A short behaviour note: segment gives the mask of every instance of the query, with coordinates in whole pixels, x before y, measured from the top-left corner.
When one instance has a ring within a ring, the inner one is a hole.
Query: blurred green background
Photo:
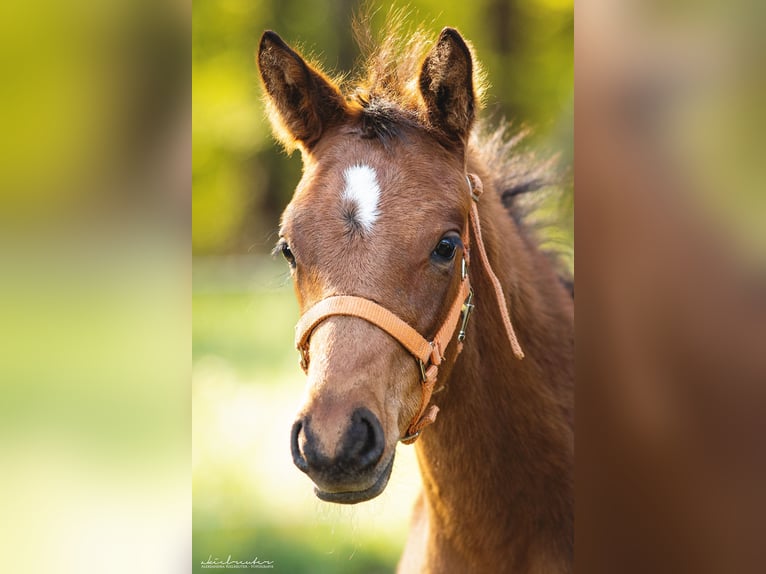
[[[406,536],[410,510],[420,482],[412,448],[400,447],[390,485],[381,497],[359,506],[341,507],[320,502],[314,497],[310,481],[292,466],[288,443],[289,429],[305,383],[291,343],[297,308],[285,265],[267,255],[276,239],[279,216],[301,174],[300,153],[287,158],[273,140],[261,104],[261,94],[254,59],[259,36],[266,29],[276,30],[287,42],[314,54],[331,72],[351,70],[358,56],[350,30],[351,15],[361,9],[357,1],[299,0],[264,1],[237,0],[195,1],[192,15],[193,129],[192,159],[193,329],[193,566],[196,573],[206,559],[271,560],[277,572],[393,572]],[[423,0],[409,3],[411,24],[422,24],[436,36],[444,25],[456,26],[473,44],[490,80],[484,114],[533,128],[533,143],[547,153],[559,153],[565,169],[572,159],[573,46],[573,0],[478,0],[472,3]],[[387,3],[373,14],[373,27],[378,29],[388,10]],[[571,222],[560,227],[560,236],[571,245]],[[571,211],[571,192],[563,205]]]

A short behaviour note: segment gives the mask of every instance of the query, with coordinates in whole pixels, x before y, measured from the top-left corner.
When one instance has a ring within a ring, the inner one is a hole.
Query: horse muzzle
[[[382,427],[377,417],[365,407],[355,409],[334,448],[323,444],[312,427],[310,416],[300,418],[294,423],[291,434],[291,450],[295,465],[309,476],[316,485],[315,492],[318,498],[330,502],[350,504],[366,501],[380,494],[387,485],[393,465],[394,453],[384,459],[385,439]],[[328,450],[334,451],[329,455]]]

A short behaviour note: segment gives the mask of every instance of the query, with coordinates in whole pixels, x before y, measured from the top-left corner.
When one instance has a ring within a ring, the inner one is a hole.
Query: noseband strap
[[[500,282],[492,270],[484,248],[476,202],[483,191],[481,181],[475,174],[469,174],[467,178],[473,199],[470,216],[463,232],[463,258],[461,264],[461,280],[459,288],[445,318],[433,339],[429,341],[410,325],[386,308],[368,299],[347,295],[332,296],[318,302],[302,315],[296,326],[295,344],[301,355],[301,366],[304,372],[308,372],[310,338],[315,328],[327,318],[338,315],[358,317],[378,327],[400,343],[418,361],[421,377],[421,400],[419,408],[401,441],[406,444],[415,442],[423,428],[434,421],[439,410],[436,405],[429,405],[437,379],[439,366],[444,359],[444,354],[460,322],[460,331],[458,335],[457,353],[461,353],[468,318],[473,307],[472,302],[473,296],[468,275],[468,268],[470,253],[470,240],[469,227],[473,227],[481,263],[490,277],[507,335],[516,357],[522,359],[523,355],[512,326]]]
[[[431,358],[435,350],[429,342],[407,323],[387,309],[368,299],[359,297],[342,295],[329,297],[322,300],[308,310],[301,318],[296,327],[296,346],[302,354],[301,366],[305,371],[309,362],[309,340],[314,328],[327,318],[334,315],[352,316],[364,319],[383,330],[398,341],[408,351],[420,361],[426,364]]]

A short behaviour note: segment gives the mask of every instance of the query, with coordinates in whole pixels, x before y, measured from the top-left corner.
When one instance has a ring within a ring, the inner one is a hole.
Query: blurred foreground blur
[[[585,573],[676,572],[762,572],[766,556],[761,520],[766,508],[766,310],[766,182],[763,137],[766,90],[761,10],[743,2],[690,4],[624,1],[579,4],[576,16],[576,232],[578,256],[577,347],[577,571]]]
[[[190,79],[188,63],[189,6],[178,2],[32,2],[3,2],[0,11],[0,304],[0,555],[6,572],[188,572],[190,550],[189,419],[189,295]]]

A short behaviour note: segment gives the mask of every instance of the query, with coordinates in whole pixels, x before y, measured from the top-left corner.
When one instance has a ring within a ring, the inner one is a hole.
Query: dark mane
[[[421,122],[419,118],[414,112],[404,109],[384,100],[359,101],[362,107],[361,120],[362,137],[379,139],[385,144],[401,136],[401,128],[407,126],[421,129],[426,127]]]
[[[562,283],[573,296],[574,292],[573,267],[573,253],[568,226],[572,224],[564,220],[572,211],[565,204],[565,200],[571,200],[571,180],[560,171],[558,155],[540,157],[527,145],[530,129],[513,129],[508,122],[502,120],[493,125],[485,121],[480,121],[474,131],[471,149],[485,165],[490,166],[494,185],[504,205],[522,233],[529,242],[537,246],[552,262]]]
[[[377,35],[371,29],[372,14],[364,14],[356,18],[353,24],[354,35],[360,50],[362,62],[361,72],[353,83],[351,97],[363,106],[384,102],[390,107],[396,108],[418,118],[422,117],[421,101],[416,82],[424,59],[435,40],[422,28],[411,29],[405,26],[406,13],[401,10],[390,10],[383,27]]]

